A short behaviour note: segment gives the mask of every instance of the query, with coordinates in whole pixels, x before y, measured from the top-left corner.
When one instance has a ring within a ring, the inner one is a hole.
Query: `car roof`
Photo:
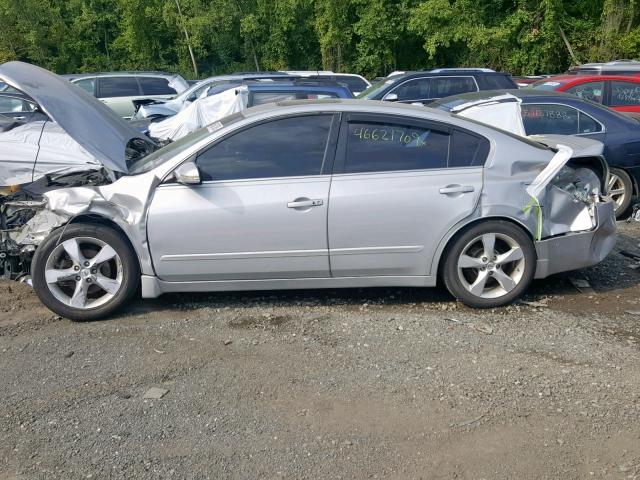
[[[274,81],[266,83],[247,83],[245,84],[249,90],[262,90],[285,89],[324,90],[330,89],[349,90],[346,86],[340,84],[329,80],[308,80],[303,80],[279,81]]]
[[[573,75],[566,74],[564,75],[557,75],[539,80],[542,84],[543,82],[584,83],[595,81],[615,80],[628,81],[638,83],[640,83],[640,77],[628,75],[587,75],[589,74]]]
[[[93,73],[71,74],[65,74],[60,76],[70,79],[74,79],[101,76],[99,77],[114,76],[149,76],[172,77],[176,77],[180,74],[157,71],[116,71],[112,72],[97,72]]]
[[[441,68],[436,69],[417,71],[409,71],[402,73],[398,73],[387,78],[396,80],[401,79],[416,77],[443,76],[504,76],[510,74],[503,72],[498,72],[493,70],[481,68]]]

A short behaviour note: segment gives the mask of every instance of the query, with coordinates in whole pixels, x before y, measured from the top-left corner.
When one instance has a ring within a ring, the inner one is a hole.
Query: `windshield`
[[[529,85],[525,88],[540,90],[549,91],[554,91],[561,87],[565,82],[554,81],[546,80],[540,80]]]
[[[241,112],[237,112],[207,126],[191,133],[182,138],[159,149],[147,156],[133,163],[129,169],[129,175],[135,175],[145,173],[161,165],[202,140],[223,127],[240,120],[244,118]]]
[[[365,90],[359,94],[356,98],[361,99],[369,99],[373,97],[383,88],[390,84],[394,83],[396,80],[385,79],[375,83]]]

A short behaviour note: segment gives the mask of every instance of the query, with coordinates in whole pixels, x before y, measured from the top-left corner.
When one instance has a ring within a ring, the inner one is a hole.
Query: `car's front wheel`
[[[137,259],[127,239],[117,230],[101,225],[77,223],[69,225],[53,232],[44,240],[35,253],[32,265],[32,274],[34,289],[39,298],[48,308],[62,316],[77,321],[95,320],[107,316],[123,305],[137,290],[140,275]]]
[[[450,293],[466,305],[477,308],[493,308],[511,303],[520,297],[530,285],[535,274],[536,260],[535,248],[531,239],[521,228],[507,221],[496,220],[483,222],[473,226],[454,239],[448,251],[442,273],[445,284]]]

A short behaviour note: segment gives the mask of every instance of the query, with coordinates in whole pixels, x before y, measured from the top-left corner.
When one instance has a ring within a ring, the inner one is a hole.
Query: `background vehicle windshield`
[[[544,80],[540,80],[529,85],[524,88],[529,88],[539,90],[554,91],[565,83],[563,82]]]
[[[385,79],[375,83],[371,86],[359,94],[356,98],[363,99],[367,99],[372,97],[376,95],[378,91],[390,84],[395,82],[393,80]]]

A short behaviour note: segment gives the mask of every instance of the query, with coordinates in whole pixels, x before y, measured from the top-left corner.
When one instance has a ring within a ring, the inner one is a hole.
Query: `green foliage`
[[[576,62],[599,61],[640,57],[640,7],[638,0],[0,0],[0,21],[3,27],[0,37],[0,62],[16,59],[32,62],[61,73],[125,69],[161,69],[193,76],[189,47],[193,50],[200,76],[240,70],[271,69],[327,69],[356,72],[372,78],[396,70],[426,68],[436,66],[485,66],[520,74],[560,72]]]

